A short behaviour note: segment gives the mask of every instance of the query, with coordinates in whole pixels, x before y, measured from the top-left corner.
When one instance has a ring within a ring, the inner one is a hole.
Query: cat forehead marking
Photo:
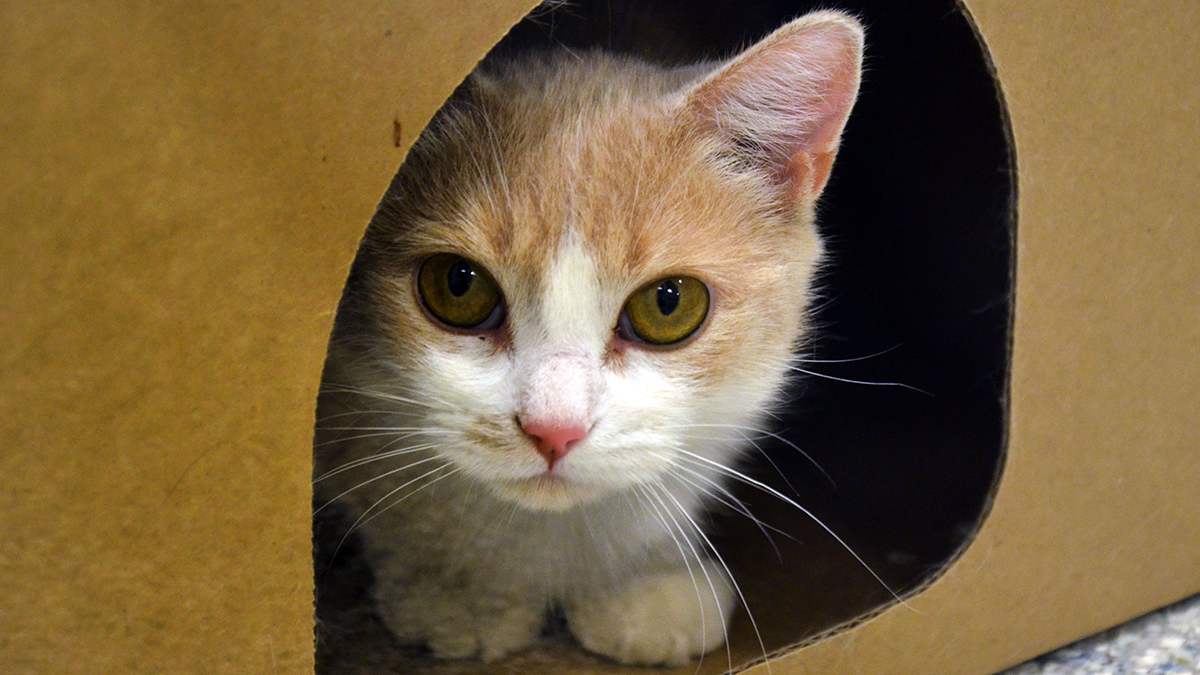
[[[574,234],[569,233],[560,242],[542,279],[540,314],[539,318],[548,338],[555,348],[570,348],[588,351],[602,346],[611,327],[606,304],[602,295],[598,266],[588,246],[582,243]]]

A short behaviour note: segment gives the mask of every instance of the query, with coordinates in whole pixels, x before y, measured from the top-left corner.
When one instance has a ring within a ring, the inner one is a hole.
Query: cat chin
[[[587,484],[555,476],[542,476],[526,478],[492,483],[491,487],[500,498],[532,511],[561,512],[596,501],[612,491],[596,485]]]

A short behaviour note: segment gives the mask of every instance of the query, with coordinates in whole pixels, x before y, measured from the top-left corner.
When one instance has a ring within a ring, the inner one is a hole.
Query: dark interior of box
[[[983,518],[1004,457],[1012,289],[1015,184],[1011,142],[999,90],[969,20],[953,0],[866,0],[829,2],[659,0],[635,3],[577,0],[532,14],[496,48],[501,51],[564,45],[575,49],[596,46],[676,63],[727,55],[809,9],[835,7],[857,14],[868,28],[865,78],[819,216],[832,255],[816,317],[820,327],[807,374],[792,386],[790,410],[777,429],[793,445],[766,442],[748,470],[801,504],[849,544],[887,588],[806,514],[758,490],[739,494],[772,529],[769,537],[742,515],[717,512],[713,528],[717,543],[746,594],[749,607],[735,618],[729,653],[717,652],[702,663],[703,672],[721,672],[859,618],[928,582],[953,559]],[[317,523],[318,672],[490,672],[479,664],[438,662],[417,651],[396,647],[369,609],[369,575],[349,543],[332,561],[323,542],[341,538],[336,517]],[[626,670],[578,652],[561,633],[496,672],[622,672]]]

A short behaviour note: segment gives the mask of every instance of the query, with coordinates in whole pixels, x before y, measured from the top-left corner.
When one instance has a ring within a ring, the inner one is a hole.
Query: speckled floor
[[[1138,619],[1006,671],[1002,675],[1200,675],[1200,594],[1181,603]]]

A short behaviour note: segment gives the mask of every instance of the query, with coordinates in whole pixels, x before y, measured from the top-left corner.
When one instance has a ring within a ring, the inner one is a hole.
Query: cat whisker
[[[696,594],[701,617],[701,664],[707,649],[707,625],[701,588],[680,539],[674,533],[679,533],[708,584],[718,610],[717,620],[721,621],[727,655],[729,670],[733,671],[732,654],[728,639],[728,630],[723,617],[723,612],[716,586],[703,563],[703,559],[692,540],[675,517],[670,512],[666,505],[653,489],[656,485],[661,488],[661,484],[653,483],[637,486],[639,492],[648,499],[653,498],[650,505],[667,532],[675,542],[680,551],[681,557],[692,581]],[[666,522],[669,516],[670,523]],[[698,662],[697,673],[700,665]]]
[[[717,435],[680,434],[678,435],[679,438],[686,439],[710,442],[714,441],[720,443],[729,441],[726,437]],[[771,437],[761,434],[756,436],[742,436],[746,440],[765,440]],[[668,428],[660,425],[659,429]]]
[[[651,485],[658,488],[652,492],[657,495],[661,502],[663,495],[673,503],[687,523],[711,553],[713,557],[721,567],[737,595],[755,633],[764,657],[766,656],[765,646],[752,610],[731,570],[719,552],[685,506],[678,501],[662,483],[656,483]],[[732,671],[732,655],[729,645],[727,624],[722,622],[730,670]],[[718,605],[718,611],[723,615],[717,593],[711,578],[701,565]],[[770,674],[770,663],[767,668]]]
[[[674,473],[668,473],[667,475],[696,490],[702,494],[724,505],[751,520],[770,543],[778,558],[782,561],[782,554],[773,538],[767,531],[768,529],[789,539],[799,544],[804,544],[788,532],[764,522],[752,513],[747,505],[737,498],[725,486],[703,474],[681,465],[677,465],[673,468],[686,472],[711,487],[707,488],[697,482]]]
[[[836,483],[828,472],[810,455],[793,442],[779,434],[771,431],[742,425],[732,424],[700,423],[689,423],[684,425],[680,425],[675,428],[728,428],[737,430],[744,440],[750,443],[768,460],[792,490],[798,493],[787,478],[775,463],[755,442],[755,438],[747,436],[745,432],[757,434],[761,437],[774,439],[786,445],[797,452],[814,466],[826,479],[832,486],[836,487]]]
[[[715,492],[711,491],[698,483],[673,473],[667,473],[666,476],[675,480],[686,490],[695,497],[703,497],[721,504],[747,518],[753,522],[770,544],[776,555],[776,558],[782,562],[782,554],[773,538],[767,531],[768,527],[773,530],[791,538],[791,537],[777,528],[768,525],[753,515],[744,504],[731,495],[728,499]],[[701,475],[691,472],[695,475]],[[725,494],[729,494],[726,490]]]
[[[844,359],[819,359],[809,358],[802,355],[798,355],[798,361],[802,363],[847,363],[863,361],[878,357],[898,349],[902,345],[895,345],[888,348],[872,354],[864,356]]]
[[[375,427],[359,426],[336,427],[328,426],[323,426],[321,430],[332,431],[382,431],[405,432],[424,433],[437,433],[448,434],[457,433],[452,430],[446,429],[432,429],[425,427],[404,427],[382,426]]]
[[[399,499],[373,514],[370,513],[380,504],[397,493],[413,484],[439,472],[451,465],[448,461],[434,469],[406,482],[386,494],[365,510],[351,526],[339,542],[331,558],[335,558],[349,537],[359,528],[410,497],[433,484],[460,471],[462,469],[456,468],[421,485]]]
[[[809,317],[819,317],[827,308],[831,306],[840,298],[840,294],[827,294],[827,289],[821,288],[816,291],[808,309]]]
[[[381,474],[361,482],[354,486],[344,491],[328,501],[313,512],[314,516],[318,514],[331,504],[336,502],[346,495],[370,484],[396,474],[407,471],[416,466],[433,461],[441,461],[446,462],[443,467],[450,464],[444,458],[434,455],[408,464],[402,467],[390,470]],[[396,489],[401,489],[409,485],[412,481],[404,484]],[[394,491],[389,493],[385,497],[394,493]]]
[[[427,435],[423,432],[438,432],[426,434],[430,436],[455,436],[455,432],[442,427],[427,428],[421,430],[422,433],[411,432],[400,435],[384,444],[376,450],[376,454],[387,452],[393,446],[416,436]],[[430,442],[441,439],[431,438]]]
[[[905,602],[903,598],[886,583],[847,542],[822,521],[814,515],[811,511],[772,487],[741,472],[702,456],[679,448],[680,460],[690,461],[694,464],[709,467],[741,483],[758,489],[780,500],[798,510],[814,522],[829,535],[845,550],[901,605],[913,611],[917,611]]]
[[[409,411],[401,409],[392,409],[388,410],[355,410],[322,416],[316,420],[316,424],[319,426],[331,420],[341,418],[355,416],[361,417],[366,416],[377,415],[393,417],[398,416],[402,416],[417,417],[424,414],[423,412]]]
[[[798,496],[799,492],[768,452],[764,451],[755,440],[747,436],[740,430],[739,433],[772,467],[792,492]],[[793,443],[776,434],[764,431],[760,431],[765,437],[777,439],[793,448],[812,463],[835,488],[837,488],[829,474],[806,453]]]
[[[390,393],[346,385],[331,385],[327,384],[321,388],[320,393],[341,393],[358,395],[371,398],[433,409],[448,409],[453,407],[449,403],[434,396],[426,396],[427,400],[421,400]]]
[[[695,520],[670,492],[665,490],[661,491],[680,508],[684,517],[691,525],[697,534],[712,552],[713,556],[724,570],[740,600],[754,631],[761,650],[768,675],[771,673],[771,666],[762,636],[756,620],[743,592],[732,571],[704,531]]]
[[[772,467],[792,492],[799,497],[800,493],[796,488],[768,452],[765,451],[751,440],[750,443]],[[796,450],[813,464],[822,474],[830,484],[830,485],[836,489],[836,484],[827,472],[809,456],[789,441],[784,440],[784,442]]]
[[[906,384],[897,382],[878,382],[858,380],[833,376],[805,369],[798,366],[789,366],[790,370],[814,377],[846,383],[873,386],[896,387],[906,389],[929,396],[934,396],[931,392]]]
[[[451,435],[455,432],[448,430],[425,430],[414,428],[396,428],[380,427],[376,428],[360,427],[357,430],[364,430],[379,429],[380,431],[352,436],[336,438],[313,444],[314,449],[334,444],[363,439],[396,436],[397,441],[423,435]],[[322,430],[342,430],[347,431],[356,430],[353,426],[340,428],[326,427]]]
[[[425,450],[436,448],[437,444],[430,443],[421,445],[407,446],[398,450],[377,453],[368,457],[348,462],[326,472],[312,481],[314,485],[336,475],[363,465]]]

